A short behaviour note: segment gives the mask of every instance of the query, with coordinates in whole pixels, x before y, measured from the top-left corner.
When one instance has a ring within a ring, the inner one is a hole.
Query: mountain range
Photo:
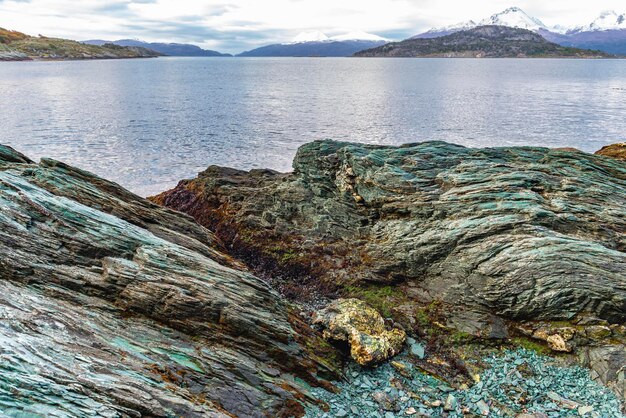
[[[114,41],[97,40],[91,40],[83,41],[83,43],[91,45],[99,45],[112,44],[127,47],[139,47],[148,49],[167,56],[178,56],[201,57],[228,57],[233,55],[226,54],[211,50],[206,50],[191,44],[169,43],[153,43],[130,39],[125,39]]]
[[[626,54],[626,13],[619,14],[613,11],[605,11],[597,18],[588,24],[574,27],[554,26],[548,26],[539,19],[531,16],[518,7],[512,7],[477,22],[472,20],[461,22],[453,25],[431,29],[412,37],[412,39],[437,38],[461,31],[488,25],[493,25],[524,29],[538,33],[547,40],[563,46],[587,49],[595,49],[614,54]]]
[[[301,33],[288,43],[273,44],[257,48],[237,55],[241,57],[342,57],[351,56],[357,52],[386,44],[388,40],[373,34],[362,32],[353,32],[332,37],[318,31]]]
[[[607,53],[563,46],[548,41],[538,33],[532,30],[498,25],[484,25],[434,38],[413,38],[400,42],[392,42],[376,48],[358,52],[354,56],[367,57],[432,57],[455,58],[522,58],[526,57],[545,58],[600,58],[609,57]]]
[[[422,39],[437,38],[484,26],[499,26],[529,30],[538,34],[548,41],[565,47],[595,50],[617,55],[626,55],[626,13],[617,13],[613,11],[605,11],[588,24],[568,27],[558,25],[548,26],[539,19],[529,15],[518,7],[512,7],[479,21],[469,20],[448,26],[433,28],[408,39]],[[391,41],[376,35],[364,32],[353,32],[331,37],[319,31],[301,33],[289,42],[272,44],[256,48],[236,55],[240,57],[342,57],[351,56],[359,52],[383,46]],[[100,46],[109,45],[148,49],[162,55],[175,56],[208,57],[224,57],[232,55],[204,49],[192,44],[149,42],[131,39],[124,39],[113,41],[95,39],[82,42],[83,44]]]

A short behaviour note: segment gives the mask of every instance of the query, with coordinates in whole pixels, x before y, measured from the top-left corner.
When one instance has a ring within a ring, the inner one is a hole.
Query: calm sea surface
[[[32,158],[47,156],[84,168],[115,181],[143,196],[160,192],[214,164],[246,169],[262,166],[288,172],[297,147],[312,140],[326,138],[380,144],[397,144],[429,140],[443,140],[476,147],[523,145],[576,148],[592,152],[607,144],[626,140],[626,60],[563,60],[381,59],[296,59],[161,58],[148,60],[0,63],[0,143],[11,145]]]

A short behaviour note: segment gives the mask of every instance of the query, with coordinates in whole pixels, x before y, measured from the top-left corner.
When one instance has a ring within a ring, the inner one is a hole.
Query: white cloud
[[[79,39],[102,39],[138,38],[150,41],[165,41],[188,42],[229,52],[237,52],[263,44],[289,40],[302,31],[320,30],[332,36],[344,32],[364,31],[390,38],[405,38],[434,26],[442,26],[470,19],[478,20],[511,6],[519,6],[529,14],[539,18],[549,25],[569,25],[589,23],[604,9],[626,10],[623,0],[597,0],[593,2],[564,0],[525,0],[513,2],[509,0],[472,1],[456,0],[204,0],[4,0],[0,0],[0,26],[33,34],[42,34]]]

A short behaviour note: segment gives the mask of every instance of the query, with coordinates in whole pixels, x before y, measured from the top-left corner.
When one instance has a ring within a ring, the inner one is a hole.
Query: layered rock
[[[540,329],[536,322],[564,321],[575,330],[574,334],[542,333],[528,335],[563,351],[574,351],[576,345],[599,346],[624,341],[623,329],[616,326],[626,321],[626,166],[621,161],[576,151],[529,147],[473,149],[441,142],[427,142],[396,147],[320,141],[302,146],[294,159],[294,173],[282,174],[267,170],[241,171],[212,166],[192,180],[184,180],[174,189],[153,198],[155,202],[188,213],[223,239],[230,253],[261,273],[281,276],[276,282],[286,295],[301,299],[304,289],[314,288],[317,294],[375,297],[381,294],[391,294],[390,314],[417,333],[424,322],[423,313],[437,311],[437,327],[456,329],[476,336],[505,338],[519,332],[517,323]],[[610,333],[594,340],[587,336],[585,318],[595,318],[605,324]]]
[[[626,222],[623,209],[626,205],[626,167],[621,162],[582,153],[531,147],[472,149],[436,141],[391,148],[325,141],[304,145],[295,158],[293,175],[257,170],[247,172],[211,167],[193,180],[183,181],[174,189],[153,199],[157,202],[184,211],[215,231],[244,259],[295,268],[326,284],[401,283],[423,289],[422,298],[443,300],[458,306],[492,313],[508,319],[569,319],[584,312],[612,322],[624,321],[626,309]]]
[[[0,410],[11,415],[47,415],[80,416],[85,413],[101,416],[224,416],[253,417],[302,415],[302,403],[312,402],[296,377],[317,385],[317,371],[330,371],[299,344],[316,347],[315,335],[294,317],[278,294],[224,253],[218,238],[188,217],[157,206],[130,193],[115,184],[53,160],[43,160],[38,165],[8,147],[0,146],[0,367]]]

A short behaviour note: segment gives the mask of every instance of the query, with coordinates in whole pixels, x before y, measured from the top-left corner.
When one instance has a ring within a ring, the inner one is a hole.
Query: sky
[[[112,40],[128,38],[155,41],[193,43],[204,48],[235,53],[272,43],[288,42],[303,31],[321,31],[330,36],[356,31],[364,31],[394,40],[404,39],[432,28],[452,24],[471,19],[480,20],[512,6],[518,6],[530,15],[539,18],[548,26],[557,25],[570,26],[588,24],[604,10],[626,11],[626,2],[622,0],[524,0],[485,0],[481,1],[461,0],[109,0],[0,0],[0,26],[34,35],[40,34],[79,40],[98,39]]]

